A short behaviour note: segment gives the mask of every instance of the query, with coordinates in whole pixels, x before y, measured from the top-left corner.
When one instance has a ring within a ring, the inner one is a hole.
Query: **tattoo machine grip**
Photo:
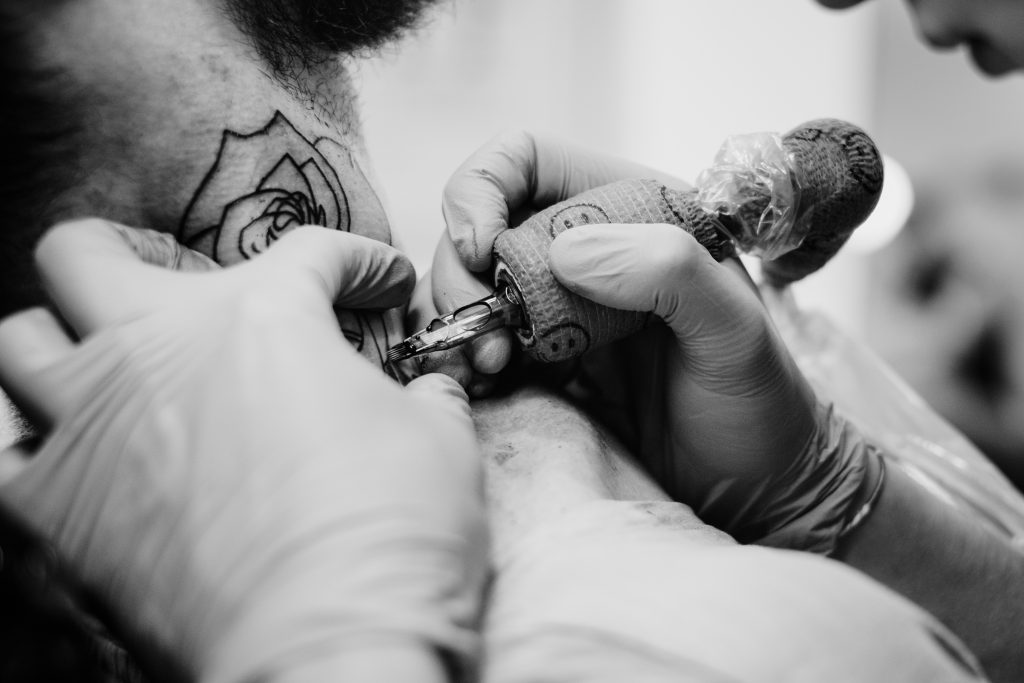
[[[544,363],[567,360],[599,346],[634,333],[649,323],[650,313],[607,308],[573,293],[558,283],[547,266],[549,245],[560,232],[590,223],[665,223],[677,225],[693,235],[718,261],[735,254],[736,248],[763,257],[763,276],[768,283],[779,288],[822,268],[873,210],[880,195],[883,178],[882,158],[872,140],[858,127],[840,120],[822,119],[806,123],[782,136],[745,136],[754,139],[726,142],[714,166],[700,175],[695,189],[676,190],[653,180],[630,179],[595,188],[539,212],[518,227],[501,233],[494,244],[496,284],[511,286],[526,319],[515,335],[525,352]]]

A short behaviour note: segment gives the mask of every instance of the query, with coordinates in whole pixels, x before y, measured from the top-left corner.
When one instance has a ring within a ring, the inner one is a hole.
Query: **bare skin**
[[[894,593],[837,563],[809,554],[738,545],[731,537],[701,522],[689,507],[672,501],[638,466],[623,446],[566,399],[547,389],[524,388],[502,397],[476,401],[472,409],[483,453],[496,574],[489,601],[483,681],[494,682],[585,680],[592,683],[621,680],[719,682],[741,680],[824,680],[849,682],[881,680],[980,680],[972,655],[935,620]],[[846,657],[858,658],[858,666],[848,665]]]

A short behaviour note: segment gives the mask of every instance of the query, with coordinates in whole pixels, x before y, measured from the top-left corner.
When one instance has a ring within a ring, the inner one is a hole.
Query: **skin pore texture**
[[[301,31],[274,36],[246,21],[260,12],[260,3],[233,2],[229,8],[206,2],[151,0],[126,5],[115,0],[64,3],[39,30],[43,53],[75,86],[75,108],[83,120],[76,144],[75,183],[59,200],[60,210],[53,220],[88,215],[172,233],[185,244],[226,266],[254,257],[294,225],[317,224],[392,243],[392,233],[386,212],[373,185],[361,136],[352,85],[342,57],[324,57],[312,47],[300,54],[288,46],[301,39]],[[344,334],[370,361],[383,367],[386,349],[402,337],[400,310],[382,313],[338,311]],[[335,43],[370,48],[398,33],[403,24],[392,18],[382,26],[364,25],[365,36],[335,36]],[[429,3],[387,3],[387,12],[409,22]],[[325,12],[317,2],[293,4],[296,12],[316,16]],[[396,12],[397,5],[406,5],[407,13]],[[277,55],[270,64],[261,55]]]

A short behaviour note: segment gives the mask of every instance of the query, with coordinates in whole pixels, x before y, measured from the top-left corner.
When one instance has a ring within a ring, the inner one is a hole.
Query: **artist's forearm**
[[[955,633],[975,652],[993,681],[1024,681],[1024,648],[1019,647],[1024,631],[1024,556],[1003,539],[957,512],[925,491],[898,467],[890,467],[886,486],[872,515],[845,544],[840,559],[863,571],[929,610]]]

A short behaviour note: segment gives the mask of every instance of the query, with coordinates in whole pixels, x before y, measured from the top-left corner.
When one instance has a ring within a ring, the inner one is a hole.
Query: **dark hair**
[[[437,0],[315,0],[226,0],[231,19],[249,35],[260,55],[280,77],[343,56],[362,56],[377,50],[418,25],[428,7],[436,4]]]
[[[76,126],[62,83],[66,78],[59,70],[46,64],[33,38],[34,27],[66,0],[0,0],[0,151],[0,204],[3,208],[3,221],[0,225],[0,316],[42,302],[41,290],[32,263],[31,254],[37,240],[53,216],[53,202],[68,187]]]

